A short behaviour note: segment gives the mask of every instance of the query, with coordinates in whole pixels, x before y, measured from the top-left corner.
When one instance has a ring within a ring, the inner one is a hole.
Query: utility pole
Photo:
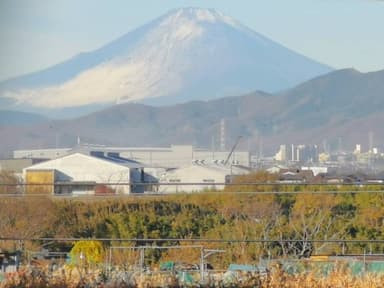
[[[205,265],[205,259],[211,255],[217,253],[224,253],[225,251],[226,250],[212,249],[204,249],[202,246],[201,248],[200,266],[200,282],[201,284],[205,284],[204,281],[205,281],[204,277]]]

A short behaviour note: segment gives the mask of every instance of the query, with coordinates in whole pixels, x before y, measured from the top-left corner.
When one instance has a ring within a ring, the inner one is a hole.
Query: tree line
[[[214,256],[212,262],[219,266],[225,266],[230,263],[252,263],[267,257],[306,257],[317,254],[333,255],[340,253],[340,243],[312,242],[316,240],[376,240],[383,239],[384,212],[384,196],[380,187],[334,187],[290,185],[275,187],[271,185],[240,185],[244,183],[266,183],[273,180],[274,176],[263,171],[249,175],[234,178],[236,185],[227,186],[224,191],[208,191],[204,193],[197,193],[143,197],[81,199],[41,197],[0,197],[0,237],[39,238],[59,238],[168,239],[186,239],[182,242],[175,240],[162,241],[158,240],[151,245],[187,245],[189,239],[219,239],[228,241],[200,243],[208,248],[221,249],[227,251]],[[364,250],[383,253],[383,246],[378,244],[357,243],[343,246],[344,253],[359,253]],[[147,260],[152,263],[178,256],[176,251],[148,251]],[[53,241],[43,246],[53,251],[70,251],[73,242]],[[41,249],[43,243],[38,241],[28,241],[23,248],[33,250]],[[103,243],[106,249],[112,245],[149,245],[145,240],[132,243]],[[4,249],[21,249],[12,241],[0,241],[0,247]],[[199,257],[199,253],[191,249],[182,256],[194,259]],[[241,192],[269,192],[278,189],[281,193],[276,194],[264,193],[237,193]],[[317,193],[325,189],[331,189],[334,193]],[[308,192],[301,194],[291,194],[290,191]],[[267,242],[251,242],[257,239]],[[353,189],[359,190],[360,193],[354,193]],[[343,189],[345,193],[335,193]]]

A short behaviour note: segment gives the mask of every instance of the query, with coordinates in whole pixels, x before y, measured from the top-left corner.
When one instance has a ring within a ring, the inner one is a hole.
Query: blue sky
[[[145,23],[173,9],[180,7],[199,7],[214,8],[236,19],[256,31],[289,48],[335,68],[352,67],[364,72],[384,69],[384,1],[366,0],[233,0],[208,0],[202,1],[172,0],[142,0],[138,1],[122,0],[99,1],[95,0],[0,0],[0,80],[41,69],[65,60],[81,52],[93,50]]]

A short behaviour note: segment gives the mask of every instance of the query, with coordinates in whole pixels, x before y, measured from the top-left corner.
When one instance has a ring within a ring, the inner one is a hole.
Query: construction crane
[[[238,136],[238,137],[230,152],[227,157],[227,158],[224,163],[224,165],[227,165],[229,161],[229,160],[237,146],[239,142],[242,137],[243,136]]]

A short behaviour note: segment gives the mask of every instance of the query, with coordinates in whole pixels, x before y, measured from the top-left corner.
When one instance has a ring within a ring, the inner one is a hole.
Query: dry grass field
[[[187,281],[177,273],[162,273],[158,272],[141,274],[120,270],[114,270],[110,274],[97,269],[89,271],[76,268],[62,267],[53,272],[43,268],[37,269],[26,268],[14,273],[8,273],[0,283],[0,288],[23,287],[41,287],[62,288],[66,287],[70,288],[85,287],[144,287],[240,287],[291,288],[304,288],[309,287],[330,288],[343,288],[348,287],[365,288],[384,287],[384,274],[365,274],[357,276],[353,275],[347,270],[341,266],[325,276],[321,276],[314,271],[309,273],[295,274],[289,274],[276,267],[270,273],[262,275],[257,273],[245,272],[238,272],[228,277],[228,272],[216,272],[206,276],[205,284],[199,284],[198,277],[199,273],[193,274],[194,281]]]

